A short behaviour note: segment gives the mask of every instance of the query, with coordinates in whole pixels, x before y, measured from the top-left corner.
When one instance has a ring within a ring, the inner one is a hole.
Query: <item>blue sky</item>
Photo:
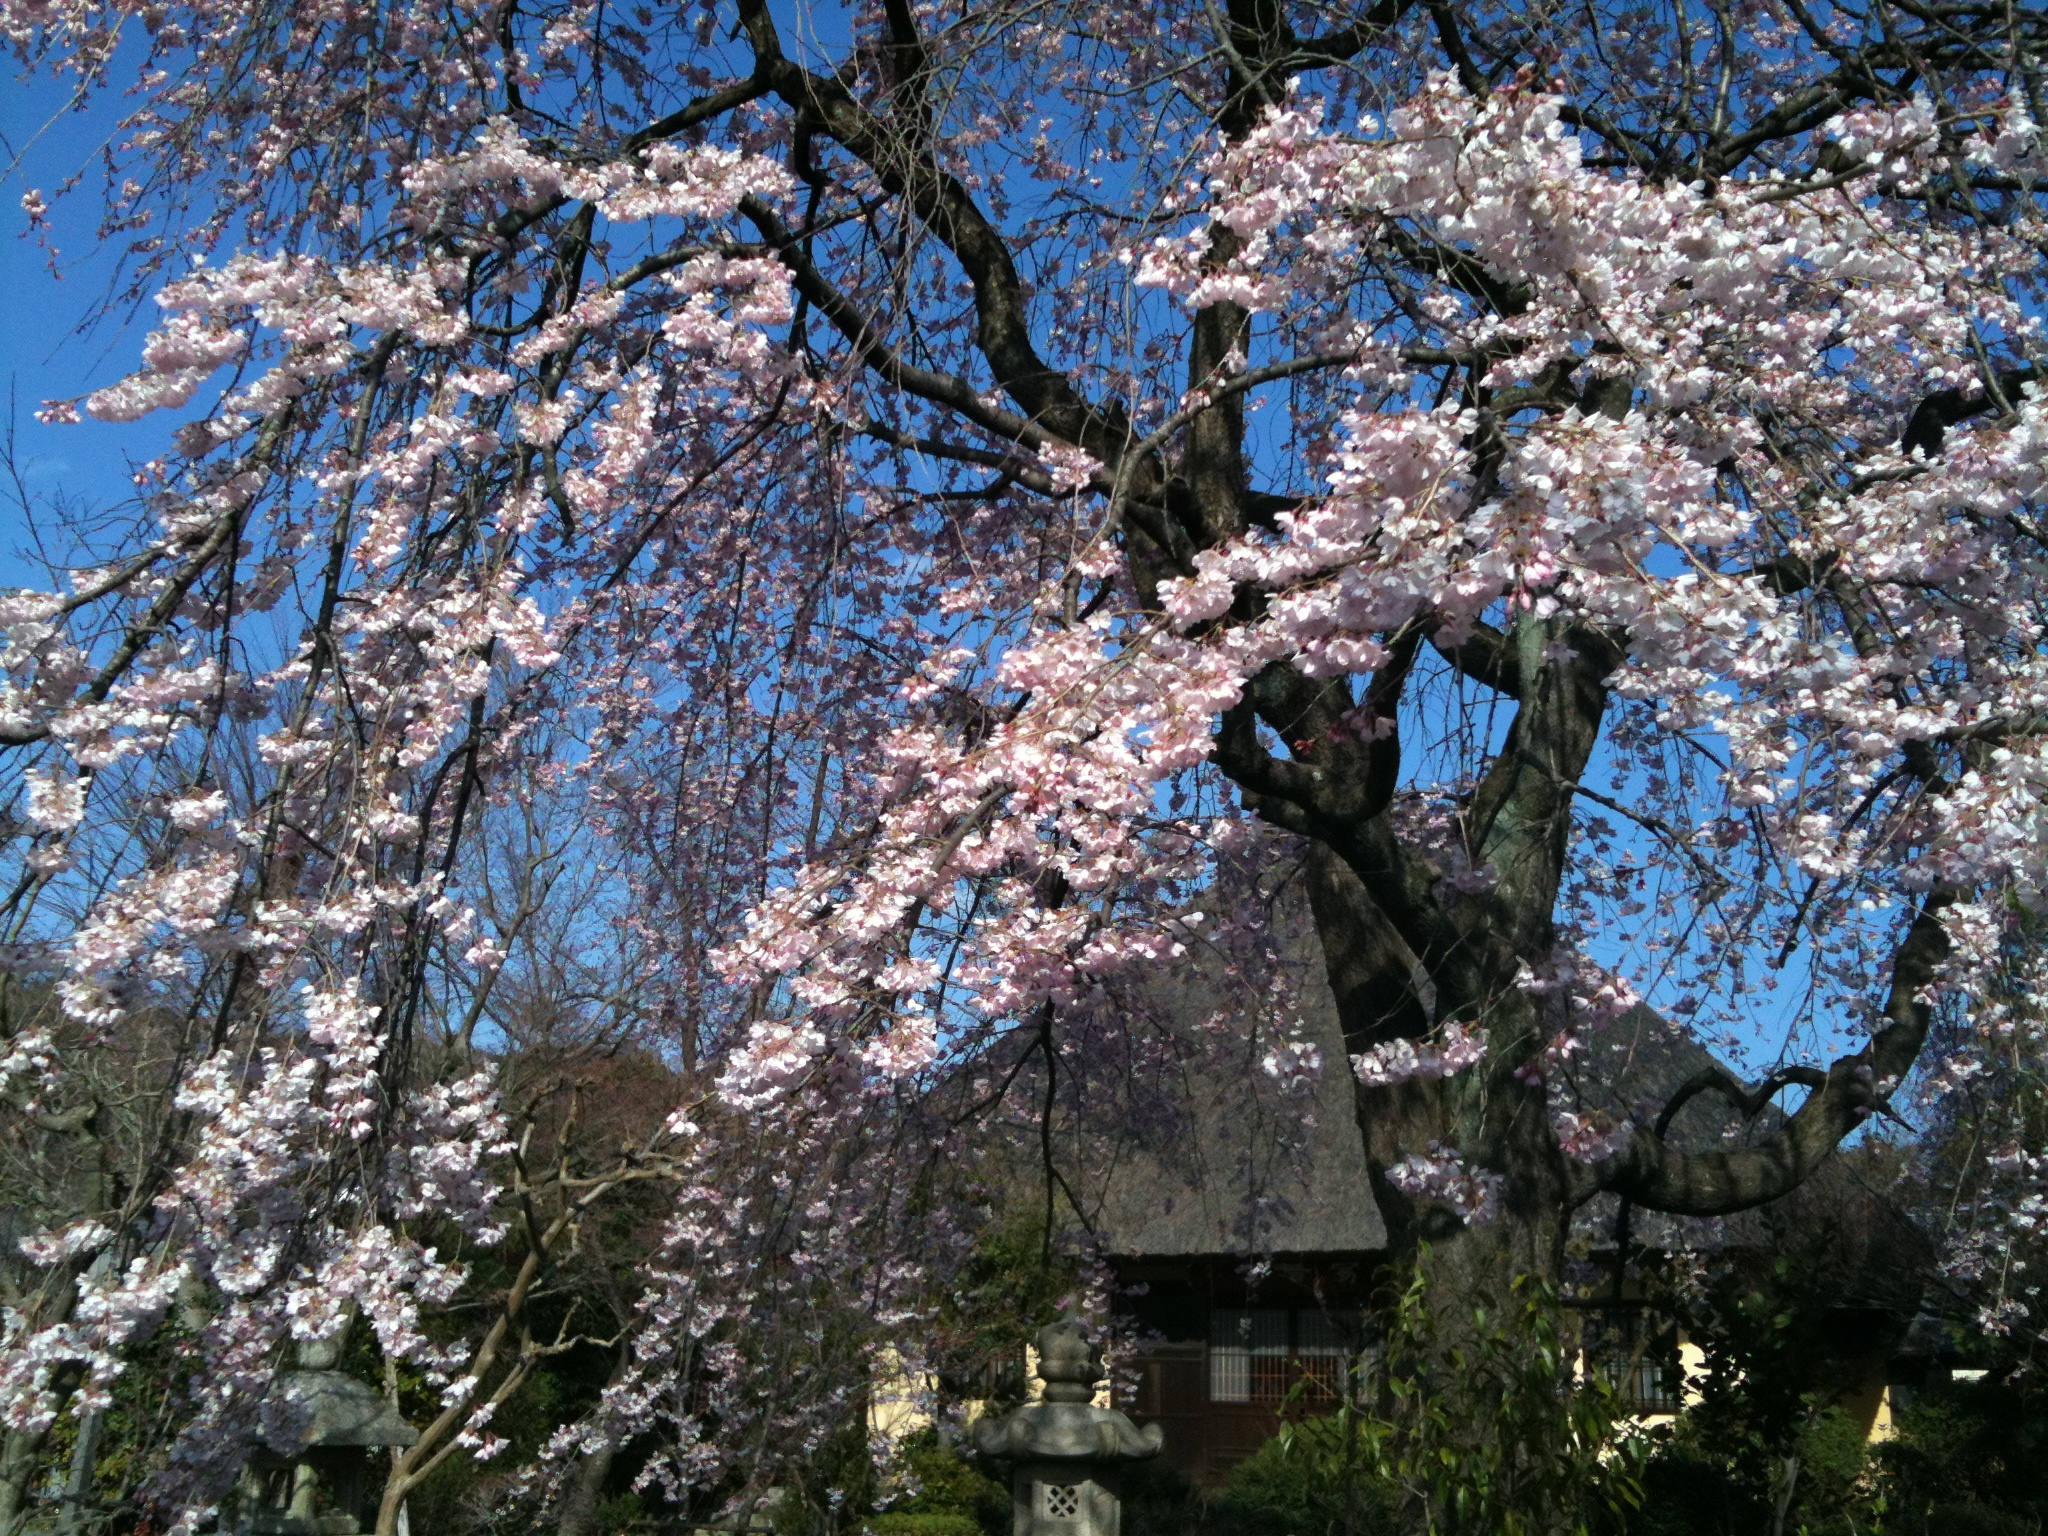
[[[103,510],[130,496],[129,465],[162,449],[166,422],[162,417],[126,426],[86,420],[75,426],[46,427],[33,414],[43,399],[69,397],[113,382],[135,367],[151,316],[125,307],[80,330],[114,278],[115,263],[96,248],[99,167],[95,158],[114,120],[114,101],[102,95],[83,112],[68,109],[70,85],[47,74],[23,75],[16,65],[0,94],[0,261],[0,306],[8,317],[0,357],[0,411],[12,400],[16,468],[33,501],[60,496]],[[27,555],[50,526],[29,527],[10,484],[0,502],[0,585],[40,584],[41,576]],[[20,200],[31,188],[40,190],[53,206],[47,236],[57,258],[29,231]],[[57,189],[73,176],[81,177],[71,197],[56,197]]]
[[[57,534],[51,518],[34,518],[33,509],[59,498],[90,511],[114,508],[131,496],[130,465],[160,451],[173,418],[156,415],[127,426],[86,420],[75,426],[44,427],[32,414],[44,398],[69,397],[110,384],[132,369],[154,316],[150,308],[117,307],[93,319],[117,277],[117,262],[98,248],[94,230],[101,172],[96,158],[119,115],[121,97],[103,92],[82,111],[71,110],[71,88],[66,80],[16,74],[0,97],[0,299],[10,320],[0,355],[5,375],[0,407],[12,396],[15,462],[29,506],[24,509],[11,482],[0,476],[0,585],[46,585],[35,551]],[[1775,1055],[1790,1028],[1807,956],[1800,954],[1782,979],[1787,993],[1757,1003],[1749,1054],[1766,1061]],[[33,187],[51,202],[50,250],[28,233],[20,198]],[[1625,961],[1638,933],[1604,935],[1593,945],[1602,960]],[[1299,490],[1298,466],[1273,464],[1269,483]],[[1284,441],[1265,442],[1255,426],[1253,455],[1261,459],[1287,453]],[[117,56],[112,78],[131,77],[132,60]],[[1626,850],[1640,835],[1621,824],[1617,843]],[[785,30],[793,46],[803,30],[785,17]],[[79,177],[73,195],[60,198],[58,187]],[[1589,774],[1589,782],[1604,782],[1605,773]]]

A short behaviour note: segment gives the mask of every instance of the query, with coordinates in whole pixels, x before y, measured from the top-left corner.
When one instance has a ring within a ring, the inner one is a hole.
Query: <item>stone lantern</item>
[[[376,1450],[414,1445],[419,1435],[384,1398],[361,1380],[333,1368],[283,1371],[277,1381],[263,1442],[243,1473],[240,1528],[241,1536],[355,1536],[373,1522],[376,1500],[383,1487],[383,1468],[371,1459]]]
[[[975,1443],[983,1454],[1013,1462],[1013,1536],[1118,1536],[1120,1521],[1119,1475],[1122,1464],[1157,1456],[1164,1438],[1158,1425],[1137,1428],[1123,1412],[1092,1406],[1096,1384],[1102,1375],[1099,1358],[1076,1323],[1059,1321],[1038,1333],[1038,1372],[1044,1383],[1043,1400],[1022,1406],[999,1421],[986,1419],[976,1425]]]

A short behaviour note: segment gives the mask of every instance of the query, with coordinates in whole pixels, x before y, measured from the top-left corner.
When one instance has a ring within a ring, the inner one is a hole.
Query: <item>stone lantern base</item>
[[[1069,1460],[1036,1460],[1019,1463],[1013,1470],[1013,1536],[1120,1536],[1120,1470],[1113,1465]]]

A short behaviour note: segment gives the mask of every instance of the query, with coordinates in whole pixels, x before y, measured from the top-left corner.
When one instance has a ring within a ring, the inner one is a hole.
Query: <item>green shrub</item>
[[[869,1516],[863,1524],[868,1536],[984,1536],[982,1525],[971,1515],[962,1513],[918,1513],[906,1511],[889,1511]]]
[[[2008,1527],[1997,1520],[2004,1513],[2019,1521],[2014,1531],[2036,1532],[2048,1524],[2048,1484],[2041,1472],[2048,1459],[2048,1404],[2042,1393],[1995,1381],[1951,1384],[1925,1393],[1898,1416],[1896,1437],[1876,1448],[1874,1455],[1890,1506],[1888,1530],[1908,1536],[1950,1532],[2002,1536]]]
[[[1224,1493],[1217,1499],[1211,1523],[1220,1530],[1256,1532],[1263,1536],[1365,1536],[1392,1529],[1392,1499],[1374,1468],[1375,1452],[1369,1438],[1381,1429],[1356,1415],[1345,1413],[1293,1423],[1232,1471]]]
[[[1122,1536],[1189,1536],[1205,1530],[1209,1502],[1180,1472],[1157,1458],[1126,1465],[1122,1470],[1120,1488],[1122,1506],[1120,1520]],[[1230,1530],[1230,1536],[1251,1536],[1250,1532]],[[990,1536],[1008,1536],[1007,1529]]]
[[[1727,1431],[1736,1421],[1726,1403],[1707,1434],[1689,1413],[1663,1441],[1643,1472],[1643,1505],[1630,1527],[1631,1536],[1745,1536],[1768,1531],[1787,1462],[1750,1441],[1729,1439]],[[1865,1536],[1877,1526],[1870,1454],[1859,1423],[1838,1407],[1815,1412],[1793,1443],[1797,1467],[1784,1530],[1787,1536]]]
[[[1866,1445],[1857,1422],[1837,1407],[1816,1410],[1818,1393],[1806,1396],[1808,1420],[1789,1447],[1797,1456],[1796,1481],[1784,1529],[1789,1536],[2035,1536],[2048,1529],[2048,1483],[2039,1470],[2048,1459],[2048,1403],[2040,1393],[2005,1384],[1982,1382],[1935,1386],[1899,1413],[1893,1439]],[[1631,1536],[1749,1536],[1768,1531],[1785,1462],[1752,1426],[1745,1382],[1735,1381],[1709,1414],[1690,1408],[1644,1471],[1644,1503]]]
[[[1942,1536],[2037,1536],[2038,1524],[2017,1512],[1976,1503],[1963,1503],[1935,1506],[1927,1513],[1926,1530]]]
[[[648,1518],[641,1497],[636,1493],[629,1491],[601,1499],[596,1510],[596,1530],[603,1536],[621,1536],[644,1526]]]
[[[1432,1306],[1418,1266],[1389,1326],[1377,1378],[1384,1428],[1362,1442],[1382,1457],[1383,1485],[1397,1491],[1400,1528],[1442,1536],[1609,1536],[1624,1529],[1639,1504],[1644,1438],[1630,1422],[1626,1405],[1604,1372],[1579,1373],[1577,1341],[1566,1328],[1555,1291],[1532,1276],[1519,1277],[1497,1307]]]
[[[1871,1456],[1861,1423],[1836,1405],[1820,1412],[1801,1436],[1799,1447],[1800,1462],[1791,1525],[1819,1536],[1849,1536],[1853,1532],[1869,1530],[1875,1513],[1864,1509],[1871,1487]]]
[[[1644,1468],[1642,1504],[1630,1528],[1633,1536],[1722,1536],[1767,1530],[1770,1510],[1755,1480],[1737,1476],[1729,1464],[1682,1434],[1664,1444]]]
[[[1616,1536],[1639,1501],[1642,1445],[1612,1384],[1596,1372],[1580,1378],[1554,1293],[1532,1279],[1517,1280],[1505,1307],[1445,1318],[1428,1306],[1419,1270],[1389,1318],[1374,1376],[1373,1413],[1349,1405],[1327,1416],[1294,1422],[1235,1471],[1206,1523],[1221,1536],[1372,1536],[1396,1530],[1438,1536]]]
[[[1011,1501],[1007,1486],[988,1475],[929,1428],[909,1437],[898,1449],[898,1475],[916,1490],[893,1501],[887,1511],[870,1517],[865,1523],[872,1536],[1009,1536],[1012,1524]],[[964,1528],[885,1528],[877,1522],[913,1517],[966,1521]]]

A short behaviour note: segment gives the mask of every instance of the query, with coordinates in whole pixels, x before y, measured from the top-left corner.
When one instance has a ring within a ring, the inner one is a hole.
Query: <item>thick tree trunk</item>
[[[1377,901],[1348,862],[1321,846],[1311,851],[1307,885],[1349,1056],[1401,1039],[1426,1044],[1447,1022],[1486,1032],[1483,1059],[1440,1077],[1421,1073],[1390,1084],[1355,1083],[1355,1112],[1392,1261],[1382,1308],[1390,1348],[1377,1411],[1396,1427],[1389,1446],[1409,1495],[1395,1519],[1404,1536],[1430,1529],[1462,1529],[1489,1516],[1505,1490],[1554,1473],[1567,1441],[1552,1382],[1528,1376],[1529,1346],[1567,1334],[1557,1318],[1532,1318],[1527,1311],[1556,1293],[1572,1190],[1550,1128],[1541,1078],[1523,1069],[1539,1057],[1548,1029],[1502,954],[1462,954],[1432,973],[1386,915],[1398,894]],[[1470,1507],[1458,1505],[1449,1486],[1479,1468],[1490,1491]],[[1417,1285],[1421,1315],[1395,1307]],[[1395,1375],[1420,1391],[1395,1396]],[[1552,1354],[1552,1371],[1570,1367]]]
[[[44,1465],[42,1455],[51,1431],[47,1427],[39,1430],[9,1430],[0,1441],[0,1536],[20,1536],[35,1513],[35,1503],[29,1492],[31,1484]],[[69,1399],[83,1373],[74,1367],[64,1371],[54,1388],[61,1401]],[[67,1301],[62,1314],[68,1317],[72,1306]]]
[[[1442,1278],[1449,1297],[1502,1296],[1504,1283],[1524,1273],[1555,1281],[1559,1272],[1570,1188],[1548,1124],[1543,1086],[1521,1069],[1539,1047],[1543,1032],[1535,1007],[1510,981],[1478,1016],[1463,1021],[1485,1030],[1491,1043],[1483,1062],[1444,1077],[1416,1076],[1387,1086],[1355,1084],[1355,1107],[1375,1195],[1397,1266],[1423,1265],[1432,1279]],[[1309,857],[1309,894],[1348,1054],[1362,1054],[1391,1040],[1425,1038],[1445,1010],[1436,985],[1346,862],[1318,846]],[[1465,1204],[1403,1188],[1396,1182],[1409,1159],[1440,1160],[1455,1155],[1472,1181]]]
[[[103,1413],[94,1411],[85,1415],[80,1424],[67,1485],[67,1502],[60,1521],[60,1528],[65,1536],[80,1536],[87,1526],[87,1505],[94,1493],[94,1478]]]

